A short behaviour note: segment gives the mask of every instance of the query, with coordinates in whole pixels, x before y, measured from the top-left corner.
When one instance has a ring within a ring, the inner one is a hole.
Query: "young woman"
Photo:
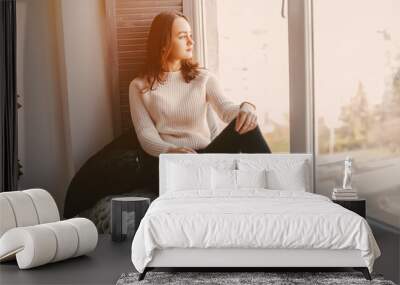
[[[143,149],[144,172],[158,187],[158,157],[160,153],[271,153],[270,149],[263,137],[257,124],[257,118],[254,105],[248,102],[243,102],[238,106],[225,97],[216,77],[212,72],[200,67],[192,59],[194,42],[192,36],[191,28],[186,17],[178,12],[162,12],[156,16],[152,22],[148,38],[146,60],[138,77],[131,82],[129,90],[130,109],[134,127],[140,144]],[[229,124],[218,136],[211,141],[210,130],[207,121],[207,107],[209,103],[223,121]]]

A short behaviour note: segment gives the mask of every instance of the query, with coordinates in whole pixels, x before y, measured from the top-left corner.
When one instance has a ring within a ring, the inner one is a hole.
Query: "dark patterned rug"
[[[331,285],[362,284],[396,285],[394,282],[385,280],[381,274],[371,274],[372,281],[366,280],[361,272],[163,272],[151,271],[146,274],[145,279],[138,281],[139,273],[125,273],[121,275],[116,284],[121,285],[148,284],[155,284],[159,285],[168,284],[176,285],[193,284],[211,284],[215,285],[220,284],[226,285],[241,284],[268,284],[279,285],[306,284],[327,284]]]

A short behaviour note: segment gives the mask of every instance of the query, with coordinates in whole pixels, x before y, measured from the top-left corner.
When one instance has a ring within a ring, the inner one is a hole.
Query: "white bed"
[[[380,254],[379,248],[365,219],[331,201],[326,197],[312,193],[312,156],[308,154],[164,154],[160,155],[160,197],[153,202],[142,220],[132,243],[132,261],[137,270],[142,273],[139,279],[143,279],[146,271],[156,267],[352,267],[361,270],[366,278],[370,279],[374,261]]]

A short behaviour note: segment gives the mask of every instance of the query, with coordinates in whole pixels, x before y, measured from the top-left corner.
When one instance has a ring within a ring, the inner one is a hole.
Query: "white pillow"
[[[311,183],[309,180],[310,171],[307,162],[309,160],[281,159],[269,159],[238,159],[238,168],[241,170],[258,170],[267,169],[267,175],[268,189],[281,190],[306,191],[310,188],[307,186]]]
[[[167,186],[168,191],[181,191],[197,189],[211,189],[211,167],[205,166],[196,166],[192,165],[188,166],[181,164],[169,163],[168,167],[168,171]]]
[[[295,167],[289,169],[281,170],[272,169],[267,171],[268,189],[279,190],[302,191],[306,191],[307,187],[305,164],[304,163],[298,165]]]
[[[266,168],[261,170],[236,170],[237,178],[237,187],[240,188],[268,188],[267,179],[267,172]]]
[[[213,167],[212,170],[212,187],[214,190],[223,189],[236,190],[237,188],[236,175],[236,170],[230,169],[218,169]]]

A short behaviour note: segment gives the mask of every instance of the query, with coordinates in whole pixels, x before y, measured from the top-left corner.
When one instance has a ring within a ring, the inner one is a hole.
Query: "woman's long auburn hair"
[[[165,67],[167,62],[168,57],[171,52],[171,48],[172,26],[175,19],[181,17],[188,21],[187,17],[182,13],[175,11],[168,11],[160,13],[153,19],[148,37],[146,49],[146,57],[144,65],[141,68],[138,76],[145,79],[150,90],[154,90],[152,88],[156,81],[162,84],[165,82],[163,67]],[[191,59],[181,60],[181,70],[184,80],[188,83],[196,77],[199,73],[199,64]],[[166,52],[162,52],[164,48]]]

